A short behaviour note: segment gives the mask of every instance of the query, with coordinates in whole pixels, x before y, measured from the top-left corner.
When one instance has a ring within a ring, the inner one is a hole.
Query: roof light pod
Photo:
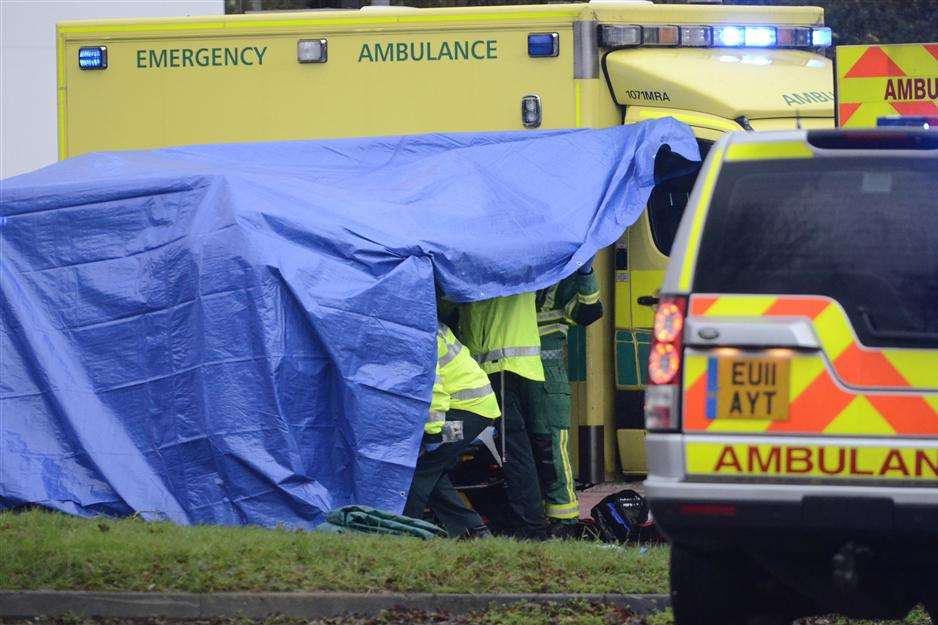
[[[737,26],[718,26],[713,29],[713,45],[717,47],[741,47],[745,42],[745,28]]]
[[[812,34],[812,45],[816,47],[830,47],[832,44],[832,32],[830,28],[823,27],[825,28],[814,28]]]
[[[604,24],[600,26],[600,34],[599,38],[601,46],[607,48],[616,48],[641,45],[642,41],[642,26],[633,25]]]
[[[79,68],[82,70],[101,70],[107,68],[107,48],[104,46],[96,46],[94,47],[80,47],[78,56]]]
[[[876,126],[881,127],[919,127],[927,130],[933,128],[938,129],[938,115],[933,116],[894,116],[878,117]]]
[[[557,57],[559,54],[559,33],[529,33],[527,39],[528,53],[530,57]]]
[[[642,43],[645,45],[662,46],[677,46],[680,42],[680,30],[678,26],[662,25],[664,26],[652,26],[642,27]]]
[[[775,27],[755,26],[747,26],[744,30],[744,39],[746,47],[771,47],[776,45],[777,36]]]
[[[298,40],[297,49],[297,59],[299,63],[327,63],[328,55],[327,39],[310,39],[308,40]]]
[[[707,47],[713,45],[713,32],[711,27],[707,26],[680,26],[680,42],[682,46],[695,47]]]
[[[777,29],[776,44],[780,47],[810,47],[812,44],[812,28],[786,27],[781,27]]]

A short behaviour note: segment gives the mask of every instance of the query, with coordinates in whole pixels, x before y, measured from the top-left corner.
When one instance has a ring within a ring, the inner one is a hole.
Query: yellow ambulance
[[[57,26],[59,157],[65,158],[93,151],[135,149],[192,144],[407,134],[411,133],[605,127],[671,116],[690,124],[704,152],[727,131],[826,127],[833,125],[833,67],[823,53],[832,41],[820,8],[674,4],[660,5],[645,1],[592,1],[587,3],[439,9],[370,6],[358,11],[278,12],[208,17],[64,22]],[[645,472],[642,400],[653,310],[671,247],[693,180],[678,179],[654,190],[647,211],[597,263],[607,318],[570,337],[570,374],[575,383],[573,440],[581,479],[596,483],[616,474]]]

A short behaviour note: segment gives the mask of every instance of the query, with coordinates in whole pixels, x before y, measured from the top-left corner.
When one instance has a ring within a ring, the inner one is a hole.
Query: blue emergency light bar
[[[530,33],[527,40],[528,50],[529,57],[555,57],[559,55],[559,37],[558,33]]]
[[[823,27],[753,25],[648,25],[602,24],[599,29],[601,46],[608,49],[642,46],[717,47],[736,48],[823,48],[832,45],[831,28]]]
[[[713,29],[713,45],[717,47],[738,47],[743,45],[745,41],[745,30],[743,27],[731,26],[721,26]]]
[[[881,117],[877,119],[877,127],[913,127],[938,130],[938,116],[891,116],[887,117]]]
[[[812,31],[812,45],[816,47],[830,47],[832,44],[832,32],[830,28],[814,28]]]
[[[107,68],[107,48],[104,46],[98,46],[96,47],[80,47],[78,57],[80,70],[98,70]]]

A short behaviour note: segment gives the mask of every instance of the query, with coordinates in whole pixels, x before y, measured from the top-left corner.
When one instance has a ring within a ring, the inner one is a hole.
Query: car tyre
[[[697,551],[675,543],[670,551],[670,569],[671,601],[675,625],[746,625],[749,612],[749,598],[746,591],[747,583],[740,566],[741,558],[731,552],[723,551]]]

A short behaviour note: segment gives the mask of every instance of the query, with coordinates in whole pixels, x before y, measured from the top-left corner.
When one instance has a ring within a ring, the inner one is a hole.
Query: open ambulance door
[[[833,126],[833,69],[830,60],[811,51],[783,49],[683,49],[679,51],[648,48],[614,50],[604,56],[602,66],[612,96],[622,110],[625,124],[671,116],[689,125],[697,138],[703,157],[725,132],[824,127]],[[673,240],[697,172],[669,175],[668,167],[680,167],[679,162],[659,163],[663,180],[652,192],[647,209],[617,243],[615,258],[615,330],[616,434],[620,463],[625,474],[645,473],[643,395],[654,310]]]
[[[615,288],[614,301],[615,323],[616,435],[620,463],[626,476],[645,473],[643,403],[643,389],[647,382],[647,363],[655,306],[674,238],[701,163],[689,163],[677,155],[661,152],[656,162],[656,178],[660,180],[649,197],[647,209],[617,242],[615,252]],[[647,107],[629,107],[625,116],[625,124],[668,116],[687,122],[690,114],[682,115],[677,111]],[[713,143],[725,132],[712,127],[692,125],[703,160]],[[709,126],[717,125],[724,120],[716,119]]]

